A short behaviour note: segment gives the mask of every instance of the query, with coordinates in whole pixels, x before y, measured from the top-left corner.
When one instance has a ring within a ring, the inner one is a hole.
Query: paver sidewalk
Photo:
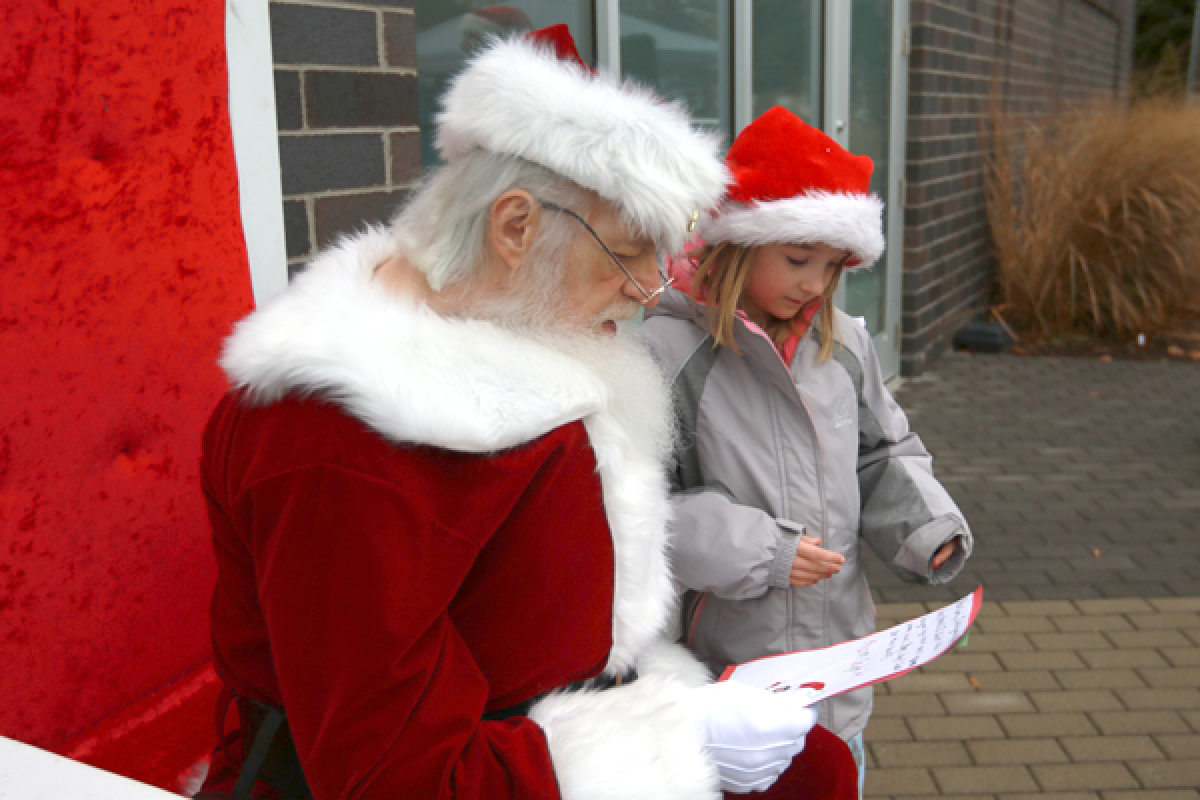
[[[1200,366],[948,354],[927,374],[905,385],[895,396],[934,456],[935,472],[965,513],[977,537],[976,551],[964,571],[950,587],[921,587],[899,581],[873,555],[863,558],[883,629],[985,585],[986,604],[965,646],[910,675],[877,688],[875,713],[868,728],[867,797],[1088,800],[1200,800],[1200,472]]]
[[[864,736],[868,745],[867,798],[949,797],[1002,800],[1039,797],[1055,800],[1200,800],[1200,640],[1200,597],[986,603],[965,644],[916,672],[876,687],[875,713]],[[932,610],[941,603],[879,605],[877,626],[882,629]]]
[[[947,587],[923,587],[902,583],[871,554],[863,560],[877,602],[951,600],[984,583],[992,600],[1033,600],[1107,597],[1200,596],[1200,365],[951,354],[938,361],[931,372],[904,385],[895,395],[934,457],[935,472],[969,519],[977,539],[976,552],[957,582]]]

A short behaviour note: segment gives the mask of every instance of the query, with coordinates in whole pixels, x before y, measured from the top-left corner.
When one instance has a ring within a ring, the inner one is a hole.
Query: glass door
[[[560,23],[567,24],[585,62],[595,64],[594,10],[592,0],[511,0],[507,5],[496,5],[484,0],[416,0],[413,4],[417,31],[419,125],[423,167],[435,165],[440,161],[434,146],[434,123],[440,96],[474,50],[491,36],[503,37]]]
[[[850,152],[870,157],[875,162],[870,191],[886,199],[889,173],[890,64],[892,9],[892,0],[855,0],[852,13],[848,135]],[[846,311],[865,320],[868,329],[875,335],[883,331],[886,312],[886,259],[882,258],[870,268],[850,273],[846,279]]]
[[[901,283],[903,244],[903,178],[907,77],[907,1],[898,0],[826,0],[842,30],[833,32],[842,43],[841,52],[845,54],[831,71],[839,81],[827,89],[837,96],[827,106],[835,109],[832,130],[826,129],[853,153],[870,156],[875,166],[870,190],[885,200],[884,232],[889,244],[883,257],[870,268],[846,275],[842,289],[842,306],[850,315],[861,319],[873,337],[886,378],[897,374],[899,363]]]
[[[619,64],[622,77],[635,80],[652,88],[663,98],[684,102],[696,123],[716,129],[729,138],[732,128],[732,74],[730,4],[728,0],[619,0]]]
[[[836,301],[853,316],[862,319],[874,340],[886,378],[897,374],[899,363],[903,237],[903,173],[906,117],[908,0],[732,0],[735,50],[734,101],[737,131],[776,104],[787,108],[810,124],[820,127],[851,152],[871,157],[875,165],[871,189],[885,201],[884,231],[889,243],[885,254],[871,269],[845,276]]]
[[[416,0],[423,162],[436,162],[430,135],[438,94],[474,47],[488,34],[502,35],[561,22],[569,24],[585,60],[651,87],[667,98],[684,102],[696,121],[720,131],[729,142],[746,125],[777,104],[821,128],[850,151],[870,156],[876,165],[871,189],[885,200],[884,230],[889,242],[885,255],[870,269],[845,276],[836,301],[853,316],[862,319],[874,340],[886,378],[896,375],[899,367],[903,240],[903,177],[906,117],[908,0],[516,0],[506,5],[493,5],[487,0]]]
[[[775,106],[782,106],[813,126],[822,127],[823,32],[821,0],[753,0],[752,7],[750,46],[751,50],[751,118],[741,122],[743,126]]]

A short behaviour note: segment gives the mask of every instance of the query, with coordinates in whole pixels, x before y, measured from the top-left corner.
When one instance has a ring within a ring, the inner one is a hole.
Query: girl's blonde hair
[[[734,320],[758,247],[724,242],[707,246],[689,255],[699,265],[693,279],[692,294],[693,303],[706,305],[713,337],[717,345],[731,346],[735,352],[741,354],[734,341]],[[816,326],[821,341],[816,361],[823,363],[831,358],[837,334],[833,298],[844,268],[838,268],[822,296],[824,301],[820,310]],[[771,319],[766,333],[780,350],[794,330],[794,320]]]

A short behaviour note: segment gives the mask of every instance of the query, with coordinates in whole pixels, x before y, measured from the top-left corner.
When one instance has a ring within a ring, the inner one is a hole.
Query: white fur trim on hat
[[[811,191],[801,195],[774,201],[757,201],[749,205],[728,203],[714,216],[701,219],[698,231],[703,241],[710,245],[727,242],[750,246],[783,243],[809,244],[822,243],[851,252],[859,260],[854,269],[869,267],[884,253],[885,247],[882,225],[883,202],[878,196]]]
[[[521,36],[497,42],[470,61],[442,97],[442,109],[437,118],[437,146],[444,158],[452,161],[477,148],[520,157],[542,165],[617,205],[629,222],[673,252],[682,246],[694,211],[714,207],[731,176],[718,157],[719,135],[692,128],[688,114],[677,104],[663,102],[649,90],[631,83],[619,84],[607,72],[590,73],[577,64],[559,59],[550,48]]]

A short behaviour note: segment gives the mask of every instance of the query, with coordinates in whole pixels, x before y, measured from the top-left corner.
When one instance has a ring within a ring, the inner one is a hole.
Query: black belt
[[[615,676],[603,674],[591,680],[570,684],[555,691],[575,691],[586,690],[601,691],[625,685],[634,682],[638,676],[636,670],[632,668],[626,672]],[[529,708],[545,695],[538,695],[522,703],[499,710],[485,713],[481,718],[487,721],[502,721],[513,717],[528,716]]]
[[[313,796],[305,778],[283,709],[265,704],[246,696],[238,696],[237,701],[246,755],[232,794],[201,792],[193,800],[217,800],[225,798],[236,800],[249,800],[256,783],[260,781],[278,790],[282,800],[307,800]],[[637,679],[637,671],[633,669],[614,677],[603,675],[591,680],[567,685],[558,691],[605,690],[631,683]],[[518,716],[526,716],[531,707],[542,696],[537,696],[517,705],[483,714],[482,720],[499,721]]]
[[[260,781],[276,789],[280,794],[280,800],[309,800],[312,796],[302,769],[283,709],[263,703],[245,696],[237,696],[237,702],[245,755],[242,766],[232,792],[202,792],[194,796],[193,800],[249,800],[256,784]]]

